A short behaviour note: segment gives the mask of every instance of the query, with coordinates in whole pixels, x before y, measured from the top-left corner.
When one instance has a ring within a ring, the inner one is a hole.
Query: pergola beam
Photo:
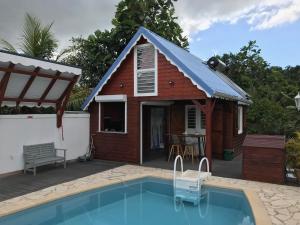
[[[3,101],[5,94],[6,90],[9,80],[11,73],[12,72],[7,71],[2,78],[0,84],[0,108],[1,106],[1,105],[4,100]],[[15,65],[12,63],[10,63],[8,68],[11,69],[13,69]]]
[[[32,75],[31,76],[28,80],[21,93],[19,96],[19,98],[20,100],[16,102],[16,104],[18,107],[20,103],[24,98],[27,92],[31,86],[37,75],[40,70],[40,68],[38,67],[36,67]]]
[[[57,71],[56,75],[55,76],[51,81],[42,95],[39,102],[38,101],[38,106],[42,105],[41,104],[45,99],[50,91],[54,85],[59,76],[60,76],[61,72]]]
[[[23,70],[10,68],[0,67],[0,71],[8,73],[13,73],[17,74],[33,76],[34,75],[34,71],[25,71]],[[37,76],[47,78],[53,79],[55,76],[56,75],[52,75],[41,73],[40,72],[35,75]],[[73,77],[66,77],[60,76],[55,79],[61,80],[72,81],[73,79]]]

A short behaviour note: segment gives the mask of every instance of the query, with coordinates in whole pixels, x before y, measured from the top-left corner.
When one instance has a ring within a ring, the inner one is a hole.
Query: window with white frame
[[[188,133],[201,133],[205,134],[205,115],[199,108],[194,105],[186,105],[185,110],[185,132]]]
[[[101,96],[97,96],[95,101],[99,102],[99,131],[102,132],[124,133],[127,133],[127,97],[123,95],[105,95]]]
[[[238,134],[244,133],[243,132],[243,108],[242,106],[238,106],[237,122]]]
[[[151,44],[140,44],[142,45],[137,45],[134,50],[134,90],[135,96],[152,96],[157,95],[157,52],[153,45]]]

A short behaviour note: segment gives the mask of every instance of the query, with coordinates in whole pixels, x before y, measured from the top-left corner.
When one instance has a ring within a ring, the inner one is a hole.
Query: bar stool
[[[170,161],[171,157],[171,156],[175,155],[175,156],[179,155],[183,155],[182,146],[182,144],[178,136],[176,135],[171,135],[171,144],[169,152],[168,162]]]
[[[183,160],[185,157],[193,159],[192,160],[192,164],[194,164],[194,158],[198,159],[199,154],[198,154],[196,146],[197,145],[197,141],[192,140],[195,138],[187,137],[186,136],[185,141],[184,147]]]

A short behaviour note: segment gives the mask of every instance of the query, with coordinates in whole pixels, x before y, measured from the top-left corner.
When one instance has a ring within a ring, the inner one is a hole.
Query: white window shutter
[[[196,129],[196,118],[197,120],[196,112],[196,107],[188,107],[187,110],[187,128],[190,129]]]
[[[136,46],[135,57],[136,62],[135,81],[135,94],[137,95],[144,96],[156,94],[157,90],[156,58],[156,50],[152,44],[144,44]]]
[[[137,70],[152,69],[154,69],[155,65],[154,63],[155,55],[155,48],[152,46],[154,45],[143,45],[137,47]]]
[[[143,72],[139,71],[141,72],[137,72],[137,92],[140,93],[153,93],[155,90],[155,72],[153,71],[147,71]]]

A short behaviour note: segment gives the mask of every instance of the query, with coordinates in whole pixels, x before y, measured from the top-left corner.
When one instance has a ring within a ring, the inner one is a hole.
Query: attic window
[[[157,95],[157,53],[153,45],[151,44],[141,44],[143,45],[138,45],[135,47],[134,56],[134,90],[135,96],[153,96]]]

